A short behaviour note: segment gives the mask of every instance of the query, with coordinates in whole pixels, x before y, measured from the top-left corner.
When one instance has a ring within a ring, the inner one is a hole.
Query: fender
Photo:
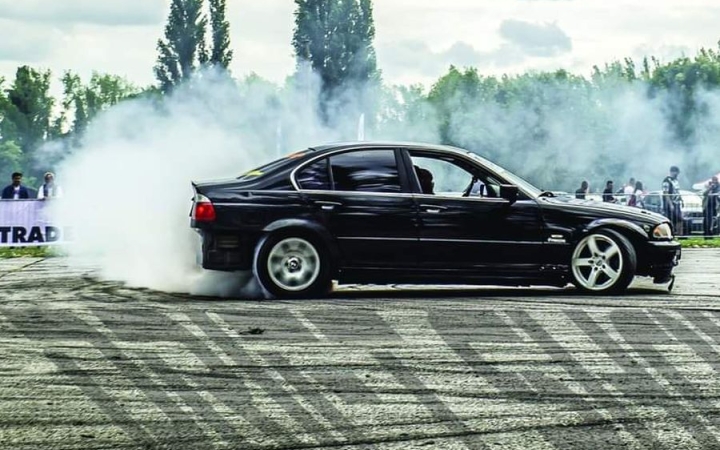
[[[618,228],[626,231],[625,236],[632,241],[640,239],[647,241],[649,238],[648,233],[640,226],[625,219],[605,218],[601,218],[593,221],[586,226],[582,235],[586,235],[595,230],[602,228],[618,229]]]
[[[340,253],[336,241],[330,232],[322,225],[314,221],[305,219],[293,218],[275,220],[263,228],[263,233],[268,234],[293,229],[298,229],[311,232],[315,236],[319,237],[326,247],[329,252],[334,265],[340,260]]]

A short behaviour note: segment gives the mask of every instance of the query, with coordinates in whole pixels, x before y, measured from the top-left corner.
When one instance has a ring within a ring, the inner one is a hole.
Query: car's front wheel
[[[572,256],[571,265],[572,282],[582,291],[600,294],[614,293],[623,291],[628,287],[635,275],[637,262],[635,250],[630,242],[622,235],[612,230],[598,230],[586,236],[577,243]]]
[[[331,284],[329,259],[326,251],[318,240],[309,236],[288,234],[276,235],[271,234],[262,239],[255,254],[254,269],[255,275],[264,289],[273,296],[278,298],[299,297],[305,297],[326,294]]]

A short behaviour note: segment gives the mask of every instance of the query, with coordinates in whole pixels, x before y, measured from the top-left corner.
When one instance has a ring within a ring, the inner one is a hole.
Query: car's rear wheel
[[[278,298],[299,297],[305,297],[326,294],[331,285],[330,272],[330,263],[327,252],[317,239],[312,237],[298,234],[280,234],[266,236],[259,244],[255,257],[254,268],[255,274],[263,288],[273,296]]]
[[[571,263],[571,271],[573,282],[580,290],[598,294],[616,293],[623,291],[628,287],[635,275],[637,262],[635,250],[630,242],[622,235],[612,230],[598,230],[583,238],[576,246],[573,253]]]

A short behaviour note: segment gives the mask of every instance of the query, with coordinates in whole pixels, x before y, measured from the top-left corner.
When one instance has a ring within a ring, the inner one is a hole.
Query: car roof
[[[321,152],[349,149],[359,149],[381,147],[409,148],[413,149],[437,151],[443,151],[458,154],[466,154],[470,151],[446,145],[423,143],[417,142],[395,141],[344,141],[342,142],[331,143],[310,147],[310,150]]]

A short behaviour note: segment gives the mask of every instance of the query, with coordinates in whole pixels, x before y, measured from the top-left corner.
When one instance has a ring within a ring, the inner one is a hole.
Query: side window
[[[433,156],[424,154],[410,154],[417,179],[422,193],[450,197],[498,197],[500,190],[500,182],[488,176],[473,171],[467,162],[458,160],[448,157]]]
[[[402,192],[394,150],[363,150],[344,153],[330,157],[330,163],[335,191],[385,192],[394,193]]]
[[[296,181],[301,189],[314,190],[332,190],[331,186],[328,157],[323,159],[316,161],[301,169],[296,176]]]

